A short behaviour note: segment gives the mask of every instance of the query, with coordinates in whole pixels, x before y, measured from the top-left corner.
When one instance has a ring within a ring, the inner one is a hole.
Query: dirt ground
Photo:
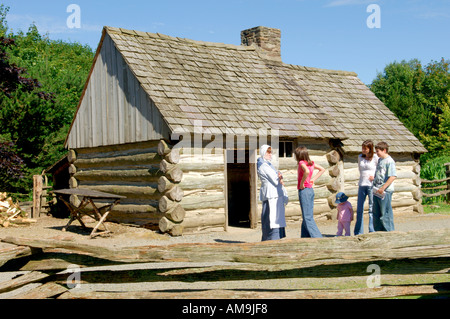
[[[177,237],[173,237],[140,227],[124,225],[110,222],[106,222],[107,227],[112,233],[101,235],[91,239],[89,235],[95,223],[87,223],[88,229],[83,229],[77,221],[73,222],[65,232],[61,230],[67,223],[69,219],[60,219],[49,216],[37,218],[37,222],[26,226],[0,228],[0,239],[10,236],[31,238],[52,239],[77,242],[91,245],[106,246],[112,248],[151,245],[166,245],[180,243],[206,243],[221,242],[226,243],[257,242],[261,240],[261,227],[254,229],[230,227],[227,231],[191,234],[187,234]],[[423,214],[403,212],[395,215],[394,220],[396,231],[403,231],[450,228],[450,214]],[[337,227],[337,222],[333,220],[327,220],[323,218],[317,218],[316,222],[323,235],[328,237],[336,235]],[[300,238],[300,220],[293,222],[289,222],[286,230],[287,238]],[[365,226],[364,231],[368,232],[368,218],[366,214],[364,222]],[[354,220],[351,225],[352,235],[354,226]]]

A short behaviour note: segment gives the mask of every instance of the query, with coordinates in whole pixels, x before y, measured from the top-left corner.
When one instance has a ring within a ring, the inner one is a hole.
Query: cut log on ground
[[[180,299],[350,299],[373,298],[391,298],[400,296],[417,295],[437,294],[450,293],[450,287],[442,285],[443,289],[435,285],[420,285],[416,286],[406,285],[404,286],[396,286],[382,287],[373,289],[369,288],[342,290],[326,289],[316,290],[312,289],[296,290],[267,290],[255,291],[233,290],[213,290],[162,292],[145,292],[141,291],[135,292],[83,292],[69,291],[61,295],[59,299],[169,299],[173,298]]]
[[[301,266],[310,266],[322,264],[326,262],[338,263],[405,258],[416,258],[450,256],[450,229],[428,231],[390,232],[378,232],[349,237],[311,238],[287,239],[280,241],[271,241],[251,243],[234,243],[180,244],[165,246],[150,246],[117,248],[113,249],[89,245],[85,245],[48,239],[40,239],[7,237],[1,240],[7,243],[44,249],[51,248],[61,248],[66,250],[90,255],[118,262],[183,261],[187,262],[220,261],[261,264],[287,264]]]

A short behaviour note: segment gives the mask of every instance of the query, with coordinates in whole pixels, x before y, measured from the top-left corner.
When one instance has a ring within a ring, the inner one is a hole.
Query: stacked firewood
[[[8,197],[6,192],[0,192],[0,225],[3,227],[7,227],[21,225],[28,225],[35,222],[37,220],[28,218],[28,213],[22,210],[18,202],[14,203],[11,197]]]

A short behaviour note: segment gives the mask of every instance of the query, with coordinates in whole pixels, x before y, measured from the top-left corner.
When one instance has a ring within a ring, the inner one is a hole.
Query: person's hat
[[[338,204],[342,203],[348,200],[348,196],[344,195],[346,194],[342,192],[340,192],[336,194],[336,199],[335,203]]]

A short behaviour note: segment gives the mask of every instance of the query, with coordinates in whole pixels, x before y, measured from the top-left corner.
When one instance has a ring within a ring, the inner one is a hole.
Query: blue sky
[[[450,29],[450,0],[257,0],[157,0],[100,1],[90,0],[50,0],[46,1],[26,0],[0,0],[0,4],[11,7],[7,18],[9,28],[15,32],[19,30],[27,31],[30,24],[35,23],[41,33],[48,33],[50,38],[87,44],[96,49],[100,39],[102,27],[106,25],[111,26],[165,34],[189,39],[240,45],[240,30],[262,25],[282,29],[281,47],[283,63],[356,72],[363,83],[370,84],[376,76],[388,63],[416,58],[424,64],[444,58],[450,60],[450,43],[448,33]],[[81,27],[69,29],[67,19],[73,12],[67,12],[67,8],[71,3],[79,6]],[[380,28],[369,28],[366,21],[375,11],[366,12],[370,4],[376,4],[380,10]]]

